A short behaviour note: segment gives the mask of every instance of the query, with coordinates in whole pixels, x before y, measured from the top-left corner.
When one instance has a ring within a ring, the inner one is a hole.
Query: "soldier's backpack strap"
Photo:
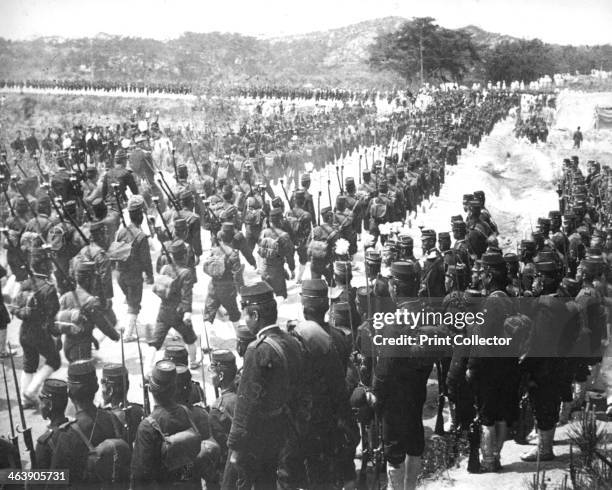
[[[271,347],[278,355],[281,359],[286,376],[284,377],[285,381],[283,389],[284,392],[288,392],[289,388],[289,367],[287,357],[279,343],[274,339],[268,336],[264,336],[262,341]],[[288,410],[287,404],[283,404],[281,407],[266,414],[269,417],[273,416],[278,415]]]

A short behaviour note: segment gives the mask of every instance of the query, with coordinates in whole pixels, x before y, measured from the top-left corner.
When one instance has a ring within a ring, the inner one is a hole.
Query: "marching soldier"
[[[128,306],[128,325],[124,340],[128,342],[136,340],[135,330],[137,326],[137,320],[141,306],[143,286],[143,274],[146,275],[147,284],[153,284],[153,270],[147,237],[140,229],[143,219],[144,199],[139,194],[131,197],[127,206],[131,223],[118,231],[116,241],[130,245],[130,253],[124,261],[119,261],[117,265],[118,275],[117,281],[125,296]]]
[[[313,228],[308,247],[308,256],[310,263],[310,275],[312,279],[325,278],[328,284],[332,285],[332,254],[334,243],[338,235],[333,225],[334,216],[331,207],[324,207],[321,211],[321,224]]]
[[[189,355],[186,347],[182,344],[173,344],[167,346],[165,349],[163,359],[171,361],[176,365],[188,366],[189,362]],[[200,383],[192,379],[190,391],[187,401],[189,405],[202,404],[203,407],[206,400],[204,390]]]
[[[287,290],[286,281],[289,277],[284,268],[285,262],[289,268],[291,280],[295,279],[294,246],[288,233],[282,230],[282,208],[273,208],[270,212],[269,227],[263,230],[259,242],[258,254],[263,258],[261,269],[262,279],[271,285],[276,296],[287,298]]]
[[[311,182],[311,178],[309,173],[303,173],[300,178],[301,186],[300,190],[304,192],[304,200],[303,209],[308,212],[313,220],[317,215],[314,205],[313,197],[308,191],[310,187]],[[290,208],[292,209],[295,207],[295,203],[296,195],[298,191],[296,191],[292,196],[289,203]]]
[[[250,344],[245,354],[243,372],[238,390],[238,400],[227,444],[229,449],[228,465],[235,465],[240,488],[273,488],[289,477],[278,472],[282,459],[282,454],[296,442],[295,419],[300,403],[302,380],[304,369],[302,350],[297,340],[281,330],[277,324],[277,309],[273,289],[265,283],[261,282],[254,285],[241,288],[240,294],[247,327],[257,336],[257,340]]]
[[[165,218],[167,222],[172,222],[177,218],[181,218],[185,220],[188,229],[187,234],[186,243],[190,245],[195,255],[196,265],[198,264],[202,254],[201,231],[200,217],[194,211],[195,202],[193,193],[189,189],[184,189],[180,191],[178,198],[181,208],[179,212],[173,209],[167,210]]]
[[[298,284],[301,283],[302,277],[305,270],[308,259],[307,254],[307,242],[311,233],[314,217],[305,210],[306,202],[304,190],[297,190],[294,195],[294,204],[291,210],[288,211],[286,219],[290,225],[291,231],[291,238],[297,252],[299,264],[297,279]]]

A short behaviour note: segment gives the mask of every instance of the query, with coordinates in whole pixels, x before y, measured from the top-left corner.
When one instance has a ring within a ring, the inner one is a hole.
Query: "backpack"
[[[312,239],[308,246],[308,254],[314,259],[326,259],[328,256],[328,245],[327,241],[317,240]]]
[[[66,232],[65,228],[60,224],[56,224],[49,229],[48,236],[48,242],[52,250],[56,252],[63,249],[67,243]]]
[[[377,222],[383,222],[387,216],[388,210],[388,205],[386,201],[377,197],[373,202],[370,212],[370,216]]]
[[[249,226],[261,226],[264,220],[264,216],[262,211],[257,209],[247,209],[244,218],[244,223]]]
[[[116,421],[116,417],[112,415],[115,438],[106,439],[96,446],[92,445],[91,440],[87,438],[79,426],[77,421],[73,421],[70,425],[75,431],[88,448],[89,452],[84,473],[84,480],[91,482],[106,482],[111,483],[128,481],[130,476],[130,469],[131,451],[130,447],[125,440],[121,438],[121,432]]]
[[[173,267],[173,265],[166,264],[162,269],[161,273],[155,277],[155,281],[152,288],[154,293],[164,301],[169,300],[172,295],[174,291],[174,286],[176,277],[173,277],[167,274],[168,267]]]
[[[221,278],[224,274],[226,270],[226,266],[227,258],[228,254],[219,246],[214,248],[209,256],[204,260],[203,267],[204,272],[211,277],[215,279]],[[223,251],[224,255],[219,254],[218,251]]]
[[[259,243],[258,250],[258,254],[263,258],[278,258],[280,255],[280,248],[279,239],[278,235],[274,229],[270,228],[276,236],[276,238],[268,237],[261,237]]]
[[[112,242],[108,248],[107,255],[110,261],[124,264],[127,267],[132,258],[132,251],[134,247],[134,243],[141,237],[146,236],[139,230],[137,234],[135,234],[127,227],[128,233],[122,240]]]
[[[157,420],[151,415],[145,418],[157,432],[161,435],[163,440],[161,452],[162,460],[162,464],[165,470],[172,473],[175,478],[180,481],[187,481],[192,479],[194,472],[194,464],[201,448],[202,437],[197,428],[187,408],[181,405],[181,407],[185,412],[190,423],[191,427],[171,435],[164,434]]]

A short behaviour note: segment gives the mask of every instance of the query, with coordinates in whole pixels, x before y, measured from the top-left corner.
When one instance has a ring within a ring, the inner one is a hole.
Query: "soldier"
[[[451,222],[453,237],[455,241],[452,248],[456,264],[457,263],[462,263],[469,267],[472,265],[472,258],[470,252],[469,245],[466,239],[467,227],[463,219],[457,219]],[[456,217],[461,218],[461,216]]]
[[[387,465],[388,488],[397,489],[414,489],[420,469],[424,445],[423,408],[426,397],[426,387],[429,376],[433,368],[433,363],[430,355],[413,348],[414,355],[404,352],[388,350],[379,352],[379,361],[376,366],[373,384],[373,398],[371,402],[378,405],[381,409],[383,438],[386,443],[384,448]],[[390,282],[390,293],[399,311],[417,311],[421,309],[421,303],[411,298],[416,298],[418,287],[418,279],[413,262],[395,262],[391,267],[393,278]],[[429,333],[421,326],[415,325],[416,328],[407,328],[401,325],[384,325],[382,329],[377,330],[385,337],[393,337],[399,333],[413,335]]]
[[[119,148],[114,155],[114,161],[115,165],[108,170],[104,176],[102,184],[101,196],[106,204],[109,211],[107,224],[109,237],[114,238],[120,223],[120,215],[123,211],[121,207],[123,201],[127,201],[126,191],[128,187],[133,195],[138,195],[138,187],[132,173],[126,169],[128,155],[125,149]],[[115,193],[120,197],[118,199]]]
[[[482,425],[482,439],[481,448],[482,458],[481,467],[483,472],[495,472],[501,470],[500,455],[507,433],[507,429],[518,417],[518,390],[519,378],[517,357],[511,357],[511,351],[505,351],[499,346],[478,346],[471,349],[467,367],[466,379],[476,387],[478,410]],[[516,311],[505,291],[508,281],[505,261],[499,253],[485,253],[482,258],[483,274],[483,285],[488,295],[482,307],[484,318],[482,325],[475,325],[475,333],[484,338],[504,337],[504,320]],[[499,379],[505,379],[504,383],[500,383]]]
[[[295,442],[297,435],[293,424],[300,402],[304,363],[301,348],[297,340],[281,330],[277,324],[277,309],[273,290],[268,284],[261,282],[254,285],[241,288],[240,292],[243,311],[247,326],[252,333],[257,335],[257,340],[250,344],[245,354],[243,372],[238,390],[238,400],[227,444],[229,449],[228,464],[234,465],[238,473],[239,488],[274,488],[278,484],[282,486],[290,476],[278,472],[282,456]]]
[[[497,226],[493,221],[490,213],[485,206],[485,193],[482,191],[474,191],[473,195],[475,199],[479,201],[481,205],[481,209],[480,214],[481,218],[488,224],[493,233],[497,234],[498,230]]]
[[[307,482],[301,482],[300,487],[324,487],[340,481],[344,487],[355,479],[355,470],[352,458],[346,456],[350,452],[345,443],[347,438],[354,444],[352,457],[359,438],[357,428],[353,422],[345,378],[345,370],[337,347],[324,318],[329,306],[327,284],[321,279],[303,281],[301,297],[305,321],[299,323],[292,332],[302,343],[305,349],[306,375],[305,388],[312,400],[312,410],[309,415],[307,432],[301,437],[299,454],[305,459]]]
[[[223,306],[229,315],[229,319],[236,329],[241,316],[237,301],[237,294],[239,289],[243,284],[242,268],[238,252],[232,248],[232,242],[234,238],[234,228],[232,222],[222,224],[222,229],[219,233],[217,246],[213,247],[210,254],[205,260],[203,265],[205,273],[211,277],[205,302],[204,317],[206,328],[211,328],[220,306]]]
[[[360,323],[360,317],[356,305],[356,300],[357,292],[356,288],[351,286],[352,274],[352,267],[350,262],[346,261],[335,261],[333,267],[335,288],[332,291],[330,301],[332,305],[336,303],[345,303],[350,305],[350,321],[348,327],[354,330],[355,332]]]
[[[137,319],[141,306],[143,286],[143,273],[145,274],[147,284],[153,284],[153,270],[147,237],[140,229],[143,219],[144,199],[139,195],[134,195],[128,202],[128,208],[130,223],[126,228],[121,228],[117,234],[117,242],[122,242],[131,245],[131,250],[126,260],[118,262],[117,269],[119,273],[117,280],[120,287],[126,298],[128,306],[128,325],[125,337],[125,342],[137,340],[134,332],[137,327]]]
[[[186,219],[177,217],[174,218],[173,226],[174,230],[174,238],[182,240],[184,242],[187,249],[187,265],[192,272],[194,279],[194,283],[197,282],[196,266],[199,262],[199,257],[196,256],[192,247],[188,242],[188,234],[189,230]],[[158,264],[158,271],[165,262],[165,257],[163,255],[159,257],[162,262]]]
[[[419,296],[431,298],[441,298],[445,296],[444,283],[444,260],[440,252],[436,247],[436,234],[434,230],[424,229],[422,232],[422,241],[423,259],[421,277],[421,286],[419,292]]]
[[[116,318],[112,309],[104,309],[99,299],[91,294],[93,280],[95,272],[95,264],[91,262],[80,262],[75,272],[76,280],[76,289],[62,295],[59,300],[60,308],[57,316],[56,327],[60,333],[65,335],[64,348],[64,353],[69,362],[73,362],[79,359],[91,359],[91,348],[94,341],[93,332],[95,327],[99,328],[106,336],[115,341],[119,340],[119,335],[115,329]]]
[[[68,386],[65,381],[56,379],[47,379],[43,384],[39,397],[39,404],[42,418],[50,422],[45,433],[38,438],[36,448],[36,469],[53,469],[53,456],[61,430],[67,429],[68,418],[64,415],[68,400]]]
[[[328,284],[332,285],[332,254],[333,246],[338,234],[333,225],[334,216],[331,207],[324,207],[321,211],[321,224],[313,228],[308,247],[308,256],[310,263],[310,275],[312,279],[325,278]]]
[[[264,229],[261,235],[259,243],[258,253],[263,259],[261,267],[262,279],[271,285],[276,296],[287,298],[287,290],[286,281],[288,275],[284,268],[285,262],[288,266],[292,281],[295,277],[294,246],[290,238],[289,234],[281,229],[282,223],[282,208],[273,208],[270,212],[269,224],[268,228]]]
[[[354,228],[354,232],[358,235],[360,235],[362,230],[363,214],[362,196],[358,195],[355,184],[355,181],[353,177],[347,177],[345,180],[345,195],[347,208],[351,210],[353,214],[353,219],[352,223]]]
[[[104,482],[109,482],[113,479],[118,482],[125,482],[129,477],[129,467],[130,451],[121,423],[112,412],[94,406],[94,398],[98,388],[98,381],[93,359],[75,361],[68,366],[68,395],[76,410],[75,420],[71,421],[68,428],[59,435],[53,457],[54,467],[69,469],[71,485],[92,488],[106,488]],[[89,455],[100,445],[100,449],[113,463],[103,469],[109,474],[98,474],[96,466],[89,463]],[[115,454],[115,458],[110,457],[109,452]]]
[[[29,156],[34,157],[36,153],[40,151],[39,143],[36,137],[36,132],[34,128],[30,128],[30,135],[24,140],[25,150],[31,155]]]
[[[392,204],[390,199],[387,194],[388,190],[387,182],[384,179],[378,182],[377,190],[378,189],[377,195],[370,200],[368,211],[369,221],[368,229],[371,235],[376,239],[380,236],[379,225],[388,222],[391,216],[391,210]],[[381,245],[387,240],[383,237],[381,237]]]
[[[302,174],[300,179],[301,185],[301,189],[304,193],[304,200],[303,209],[310,214],[312,221],[317,216],[314,205],[313,196],[308,192],[311,182],[311,178],[309,173]],[[295,201],[296,195],[298,191],[296,191],[292,196],[289,203],[290,208],[293,209],[295,206]]]
[[[145,415],[142,404],[132,403],[127,400],[127,396],[129,389],[129,373],[124,365],[116,363],[107,363],[103,365],[101,382],[102,390],[103,408],[113,413],[121,423],[127,438],[128,444],[132,445],[135,438],[138,426]]]
[[[55,287],[49,278],[51,271],[51,265],[45,249],[35,248],[31,251],[30,264],[31,276],[22,283],[21,290],[18,297],[9,306],[9,310],[22,321],[19,334],[19,340],[23,350],[23,369],[20,385],[24,402],[24,408],[33,408],[36,404],[38,391],[46,379],[55,371],[60,368],[61,360],[54,340],[51,335],[53,320],[59,309],[57,294]],[[40,356],[44,358],[45,364],[39,369]]]
[[[297,253],[299,262],[299,267],[296,281],[300,284],[305,270],[308,259],[307,254],[307,242],[310,236],[313,224],[314,216],[309,214],[305,209],[306,202],[305,197],[305,191],[301,190],[297,190],[294,195],[294,204],[291,210],[287,211],[286,219],[292,232],[290,236]]]
[[[212,374],[212,379],[213,385],[219,389],[220,394],[211,407],[209,418],[210,422],[211,433],[214,438],[221,447],[221,461],[226,461],[228,452],[227,442],[235,412],[237,401],[237,385],[236,380],[237,370],[236,359],[234,355],[230,350],[217,349],[212,351],[210,370]],[[224,488],[230,487],[224,483]]]
[[[244,214],[245,234],[247,245],[252,254],[261,234],[263,224],[266,216],[260,202],[256,197],[251,196],[246,199],[246,209]]]
[[[202,362],[196,360],[196,345],[197,337],[194,331],[191,319],[193,291],[193,276],[190,269],[186,266],[187,252],[185,244],[182,240],[174,240],[169,247],[169,252],[172,262],[164,266],[160,272],[161,276],[165,276],[170,281],[163,283],[159,283],[155,286],[156,292],[161,299],[158,315],[152,337],[148,344],[149,345],[146,364],[149,370],[153,368],[156,352],[160,350],[170,329],[173,328],[179,332],[187,346],[190,362],[190,369],[197,369]]]
[[[340,238],[344,238],[349,244],[348,251],[348,256],[351,257],[357,252],[357,235],[355,231],[354,222],[355,217],[351,209],[347,208],[347,197],[344,195],[339,195],[336,200],[336,206],[334,214],[334,225],[338,231]]]
[[[185,488],[201,489],[200,473],[197,463],[202,441],[209,437],[208,422],[202,413],[189,410],[186,406],[177,404],[175,400],[177,385],[177,368],[171,361],[161,360],[156,363],[150,376],[149,387],[155,403],[154,411],[140,423],[134,444],[131,467],[131,489],[150,488],[152,484],[164,488],[180,484]],[[176,435],[173,451],[164,451],[163,446],[168,437]]]
[[[179,194],[179,199],[181,210],[177,211],[174,209],[167,210],[165,218],[167,222],[171,222],[177,218],[181,218],[185,220],[188,228],[186,243],[190,245],[195,255],[196,261],[195,265],[199,265],[200,256],[202,255],[201,228],[200,217],[193,211],[195,203],[193,193],[187,189],[182,189]]]
[[[171,361],[176,365],[188,366],[189,362],[189,357],[188,352],[184,345],[180,344],[172,344],[174,345],[169,345],[165,348],[163,359]],[[204,391],[200,383],[192,379],[191,382],[191,386],[189,396],[187,400],[188,404],[192,405],[199,404],[204,405],[206,400]]]
[[[255,269],[257,266],[255,259],[249,247],[248,246],[246,238],[240,230],[243,224],[238,221],[235,209],[234,207],[232,211],[225,211],[221,213],[221,218],[223,223],[228,223],[232,225],[232,230],[226,230],[225,233],[232,236],[231,246],[235,250],[241,253],[249,265]]]
[[[40,235],[40,237],[37,241],[37,246],[42,246],[42,244],[46,242],[49,231],[53,225],[53,222],[50,217],[52,213],[51,208],[51,201],[48,195],[42,195],[38,201],[38,205],[37,216],[33,217],[26,223],[24,231],[34,233]]]

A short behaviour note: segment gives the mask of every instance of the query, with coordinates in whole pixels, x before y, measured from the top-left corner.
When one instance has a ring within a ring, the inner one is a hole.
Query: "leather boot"
[[[528,462],[536,462],[538,459],[538,452],[539,454],[539,461],[549,461],[554,459],[553,446],[555,429],[543,431],[538,429],[538,444],[529,451],[521,455],[521,460]]]
[[[387,490],[404,490],[405,467],[405,463],[403,462],[397,466],[387,463]]]
[[[417,487],[417,480],[420,473],[421,469],[422,458],[418,456],[406,456],[405,469],[404,490],[415,490]]]
[[[502,468],[500,460],[500,454],[507,437],[508,431],[507,423],[505,421],[495,422],[496,434],[496,445],[494,450],[494,454],[496,471],[500,471]]]
[[[486,426],[482,425],[481,446],[481,453],[482,457],[481,464],[481,472],[483,473],[496,471],[495,464],[495,459],[494,452],[496,448],[496,434],[495,425],[490,426]]]

